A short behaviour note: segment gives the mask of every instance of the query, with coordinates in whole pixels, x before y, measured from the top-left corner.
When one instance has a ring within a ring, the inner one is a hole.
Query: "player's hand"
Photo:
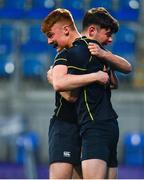
[[[105,85],[109,83],[109,76],[107,72],[99,71],[95,73],[97,74],[96,75],[98,79],[97,82],[100,84]]]
[[[95,57],[103,58],[106,52],[106,51],[101,48],[100,47],[100,46],[95,43],[89,43],[88,48],[91,54],[97,56]]]
[[[47,72],[47,78],[48,82],[52,85],[53,83],[53,79],[52,70],[52,66],[50,66],[50,68]]]

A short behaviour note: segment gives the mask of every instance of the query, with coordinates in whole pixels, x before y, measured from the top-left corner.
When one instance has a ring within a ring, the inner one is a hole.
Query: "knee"
[[[49,170],[49,179],[71,179],[72,177],[72,171],[73,167],[72,164],[66,163],[54,163],[50,165]]]

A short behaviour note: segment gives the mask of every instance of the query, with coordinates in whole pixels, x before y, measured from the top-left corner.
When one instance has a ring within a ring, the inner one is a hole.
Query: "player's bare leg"
[[[49,168],[49,179],[70,179],[72,178],[73,166],[72,164],[67,163],[63,163],[59,162],[61,163],[52,163]]]
[[[105,179],[107,172],[107,165],[105,161],[97,159],[88,159],[90,160],[86,160],[82,161],[82,166],[83,178],[86,179]]]

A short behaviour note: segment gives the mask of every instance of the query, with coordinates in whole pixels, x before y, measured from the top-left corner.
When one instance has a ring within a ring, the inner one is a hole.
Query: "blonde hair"
[[[58,22],[63,22],[70,23],[68,24],[72,26],[71,27],[73,30],[75,26],[73,18],[69,10],[60,8],[56,9],[50,13],[49,12],[48,17],[47,15],[42,23],[41,27],[41,31],[44,33],[48,33],[54,24]]]

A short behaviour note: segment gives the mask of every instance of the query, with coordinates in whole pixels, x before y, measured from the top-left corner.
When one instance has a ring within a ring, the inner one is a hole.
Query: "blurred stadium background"
[[[117,74],[119,78],[119,89],[113,92],[112,99],[114,107],[119,115],[120,137],[118,152],[119,161],[120,165],[119,170],[119,178],[144,178],[144,92],[143,94],[144,86],[144,0],[12,0],[0,0],[0,178],[47,178],[48,150],[48,145],[47,138],[49,122],[51,116],[53,112],[54,104],[54,93],[46,79],[46,73],[53,61],[56,51],[47,45],[47,39],[40,31],[40,26],[43,18],[52,10],[58,7],[63,7],[69,9],[72,13],[75,19],[78,29],[81,30],[81,21],[84,14],[87,9],[94,7],[102,6],[109,10],[113,16],[119,20],[120,24],[120,29],[114,38],[112,45],[108,47],[111,51],[126,58],[133,65],[133,71],[129,75]]]

